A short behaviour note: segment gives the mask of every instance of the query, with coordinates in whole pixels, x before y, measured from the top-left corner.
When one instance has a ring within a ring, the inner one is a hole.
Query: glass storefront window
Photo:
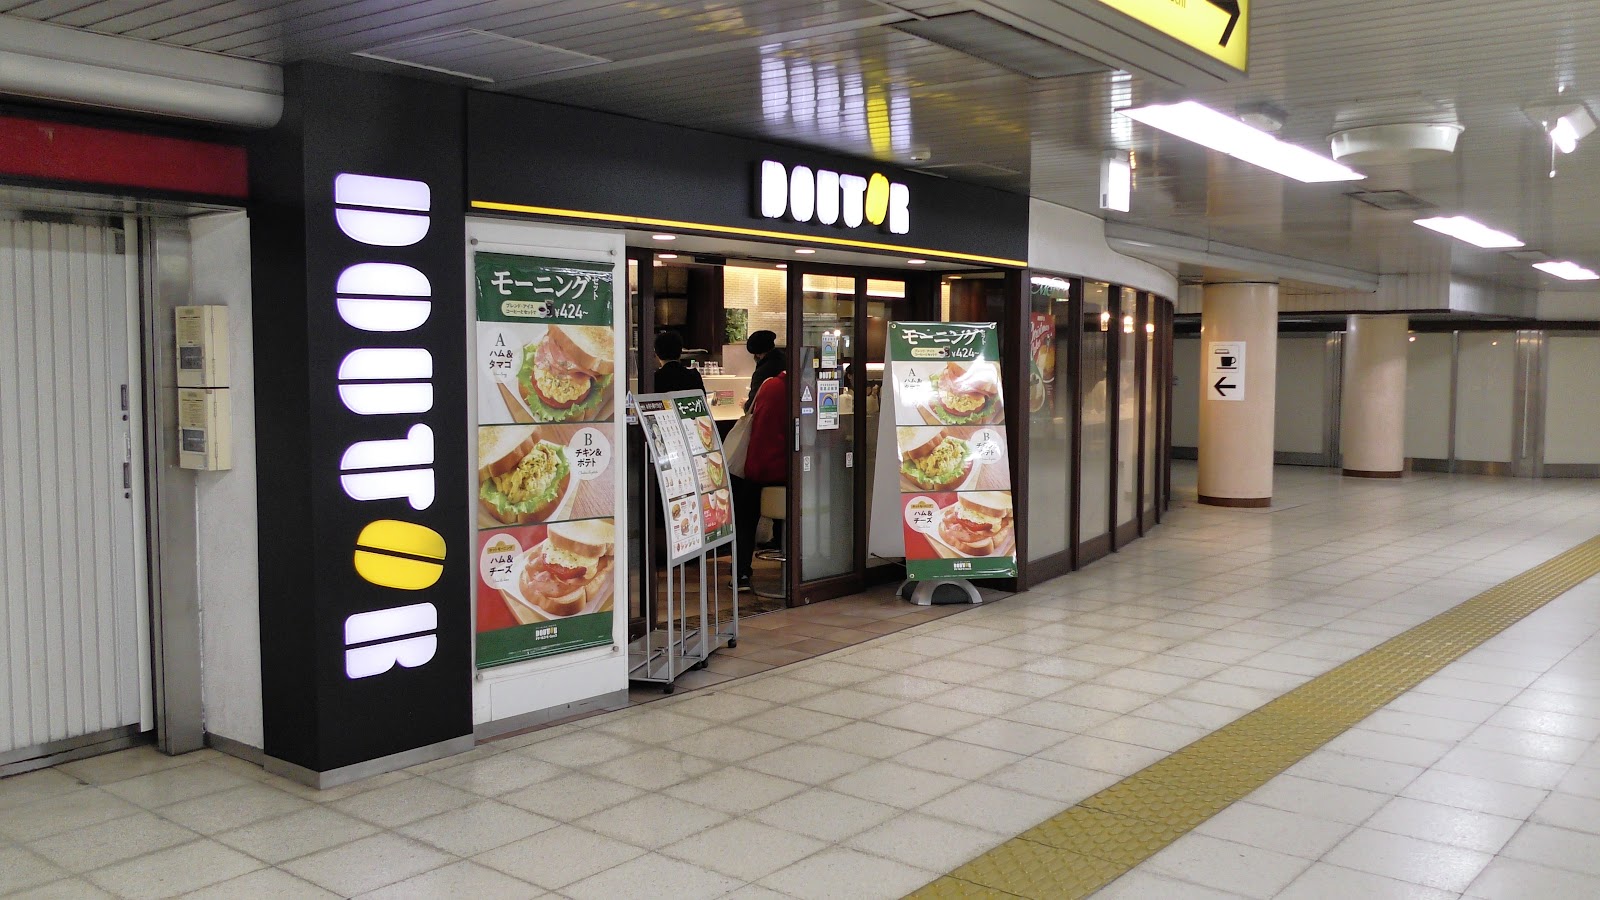
[[[1027,559],[1038,560],[1064,552],[1069,548],[1072,486],[1071,477],[1071,402],[1069,360],[1071,282],[1058,277],[1036,276],[1030,287],[1030,323],[1028,349],[1028,488],[1029,506]]]
[[[1136,351],[1138,342],[1137,292],[1124,287],[1119,294],[1117,338],[1119,342],[1118,376],[1117,507],[1118,526],[1136,521],[1139,511],[1138,476],[1140,439],[1139,424],[1139,389]]]
[[[1161,395],[1156,382],[1158,370],[1155,365],[1158,348],[1156,337],[1158,327],[1155,322],[1156,299],[1146,294],[1142,298],[1141,311],[1140,337],[1144,345],[1144,381],[1145,417],[1142,507],[1146,513],[1153,513],[1158,507],[1159,486],[1157,479],[1158,436],[1160,419],[1158,399]]]
[[[1083,333],[1080,368],[1082,433],[1081,460],[1080,544],[1109,533],[1111,463],[1108,420],[1108,351],[1112,328],[1109,299],[1110,285],[1098,282],[1085,282],[1081,316]]]

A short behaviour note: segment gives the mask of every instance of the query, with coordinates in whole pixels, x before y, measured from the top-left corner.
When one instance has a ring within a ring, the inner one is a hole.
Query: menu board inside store
[[[731,492],[720,438],[701,391],[683,391],[670,393],[638,395],[633,399],[659,485],[667,533],[669,563],[677,564],[733,540]]]
[[[900,498],[908,577],[916,579],[1016,576],[1017,568],[1010,471],[995,323],[943,323],[891,322],[889,334],[889,378],[893,395]]]
[[[615,594],[615,490],[612,466],[616,444],[614,400],[615,361],[613,316],[614,274],[609,264],[479,252],[474,258],[477,324],[473,365],[477,388],[477,490],[476,664],[481,668],[611,643]]]

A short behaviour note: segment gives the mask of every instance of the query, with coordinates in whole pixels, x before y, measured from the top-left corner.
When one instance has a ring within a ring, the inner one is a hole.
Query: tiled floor
[[[704,670],[683,673],[674,684],[677,692],[707,687],[836,651],[958,613],[966,607],[950,606],[920,607],[906,603],[895,595],[898,583],[888,584],[857,595],[806,606],[747,615],[744,611],[749,593],[741,594],[741,614],[738,646],[717,651]],[[635,703],[659,699],[662,691],[657,687],[638,685],[630,693]],[[1006,595],[990,592],[992,598]]]
[[[1279,469],[1276,508],[1256,511],[1181,506],[1156,534],[1085,570],[1031,592],[738,680],[483,746],[471,753],[318,794],[211,752],[170,759],[146,750],[130,751],[0,781],[0,892],[39,897],[157,896],[272,897],[898,897],[1370,647],[1600,532],[1600,483],[1423,477],[1380,483],[1350,482],[1322,470]],[[1097,895],[1112,898],[1600,898],[1600,585],[1592,579],[1495,638],[1123,876]]]

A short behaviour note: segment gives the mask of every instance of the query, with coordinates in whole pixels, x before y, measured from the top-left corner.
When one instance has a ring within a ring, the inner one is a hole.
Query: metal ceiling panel
[[[937,0],[572,0],[291,0],[0,0],[0,13],[267,61],[307,59],[372,66],[352,53],[453,30],[469,29],[611,60],[591,67],[505,80],[484,87],[675,124],[907,163],[914,151],[947,173],[1096,213],[1100,157],[1110,149],[1131,153],[1136,165],[1133,209],[1108,219],[1376,273],[1445,269],[1513,288],[1561,288],[1507,255],[1464,248],[1414,226],[1409,212],[1374,209],[1344,195],[1353,190],[1406,192],[1446,213],[1462,212],[1511,231],[1554,256],[1600,261],[1600,138],[1551,164],[1550,143],[1521,110],[1565,93],[1600,109],[1600,23],[1591,0],[1260,0],[1254,5],[1248,78],[1181,94],[1134,77],[1093,74],[1037,80],[894,29],[895,24],[974,10],[975,4]],[[1402,121],[1455,121],[1466,127],[1455,154],[1439,161],[1368,170],[1365,181],[1346,185],[1292,186],[1114,115],[1112,107],[1172,100],[1181,95],[1224,110],[1266,101],[1288,113],[1281,138],[1326,154],[1328,134],[1342,128]],[[506,58],[483,54],[480,66],[500,65]],[[464,66],[474,54],[463,51],[452,62]]]

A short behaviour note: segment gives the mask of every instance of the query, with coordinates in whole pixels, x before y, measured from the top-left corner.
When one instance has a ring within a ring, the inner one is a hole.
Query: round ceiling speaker
[[[1362,127],[1343,130],[1330,135],[1332,157],[1339,162],[1360,165],[1400,165],[1440,159],[1453,153],[1459,136],[1464,129],[1459,124],[1421,123],[1404,123]]]

